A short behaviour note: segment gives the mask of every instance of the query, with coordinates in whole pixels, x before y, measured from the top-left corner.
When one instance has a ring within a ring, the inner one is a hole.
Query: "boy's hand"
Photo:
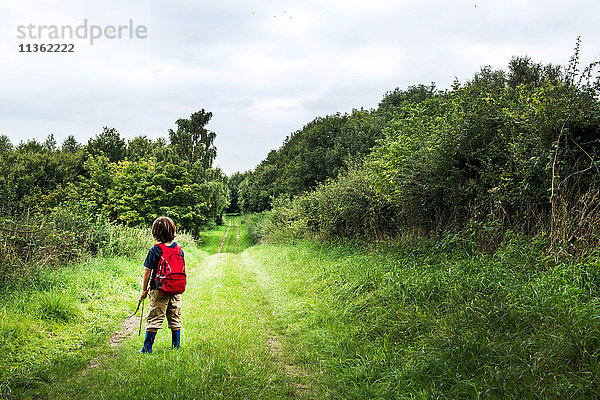
[[[142,291],[141,298],[140,296],[140,301],[145,299],[148,293],[149,289],[149,283],[151,276],[152,270],[146,268],[145,267],[144,272],[142,287],[147,289]]]

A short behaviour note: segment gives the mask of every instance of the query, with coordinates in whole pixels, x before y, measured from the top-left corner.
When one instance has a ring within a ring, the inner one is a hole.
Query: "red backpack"
[[[169,295],[180,294],[184,292],[186,283],[185,264],[181,252],[181,248],[178,244],[173,248],[169,247],[162,243],[158,244],[162,251],[162,255],[158,267],[156,277],[156,288],[161,291],[164,295]]]

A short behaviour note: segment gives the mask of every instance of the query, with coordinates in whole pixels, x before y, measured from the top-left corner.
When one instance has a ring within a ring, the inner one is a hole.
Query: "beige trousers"
[[[181,329],[181,294],[173,295],[164,295],[158,290],[153,290],[148,293],[149,301],[149,306],[147,318],[147,329],[161,329],[163,322],[166,316],[169,329]]]

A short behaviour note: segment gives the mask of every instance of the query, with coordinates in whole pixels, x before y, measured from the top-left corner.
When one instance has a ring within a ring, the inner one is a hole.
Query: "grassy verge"
[[[248,229],[245,220],[242,218],[238,218],[238,223],[240,226],[240,238],[238,243],[237,252],[241,253],[255,244],[250,240]]]
[[[334,247],[308,243],[287,246],[267,245],[252,248],[244,254],[243,260],[257,275],[266,292],[291,362],[306,365],[334,398],[370,399],[375,398],[598,398],[600,394],[600,300],[600,262],[554,264],[545,258],[535,246],[514,240],[490,255],[450,248],[444,242],[368,252],[349,246]]]
[[[62,347],[54,348],[53,358],[38,359],[39,368],[50,372],[43,376],[28,373],[26,365],[22,367],[24,384],[18,387],[13,385],[12,397],[22,399],[48,399],[61,398],[84,399],[186,399],[190,398],[203,399],[223,398],[228,399],[264,398],[269,399],[298,398],[297,392],[283,364],[268,345],[272,332],[273,312],[254,273],[246,269],[239,256],[231,253],[211,255],[179,237],[179,242],[184,244],[188,269],[188,287],[183,299],[183,311],[182,346],[180,350],[171,350],[169,329],[159,330],[152,355],[138,355],[137,350],[142,346],[143,336],[132,336],[117,348],[108,348],[108,336],[117,329],[122,318],[132,311],[135,301],[128,301],[123,298],[136,299],[139,292],[139,277],[131,272],[131,263],[123,259],[113,265],[122,269],[116,275],[128,285],[116,287],[108,282],[96,282],[102,270],[73,267],[76,277],[64,271],[70,278],[69,293],[80,297],[84,295],[87,287],[100,288],[89,297],[102,304],[103,319],[90,334],[90,340],[83,343],[73,331],[81,331],[78,317],[62,321],[61,325],[64,335],[55,337]],[[15,343],[17,352],[36,358],[35,349]],[[82,372],[93,356],[100,356],[98,366]],[[49,288],[64,278],[55,274],[50,274],[54,280],[48,283]],[[52,324],[45,320],[38,323],[45,329]],[[81,324],[89,324],[89,318],[81,316]],[[45,348],[53,347],[47,337],[44,343]],[[72,341],[79,344],[71,348],[66,345]]]
[[[135,295],[139,290],[139,266],[123,258],[96,258],[82,264],[70,266],[58,271],[42,271],[27,289],[5,293],[0,301],[0,397],[18,397],[46,383],[60,381],[74,372],[83,369],[92,357],[108,350],[108,336],[120,326],[121,321],[130,311]]]
[[[93,358],[113,351],[109,346],[109,337],[119,329],[124,318],[133,312],[141,287],[141,272],[145,251],[140,254],[140,249],[147,249],[152,243],[147,230],[111,227],[110,235],[100,253],[113,254],[109,256],[92,258],[84,262],[55,268],[50,266],[36,268],[36,274],[30,277],[27,285],[22,285],[17,289],[3,292],[0,298],[0,398],[27,398],[81,372]],[[190,237],[183,235],[177,239],[186,249],[194,245]],[[130,257],[114,256],[127,253]],[[139,253],[132,259],[130,255]]]
[[[137,355],[144,338],[135,335],[116,349],[108,349],[107,338],[131,310],[139,289],[138,266],[123,259],[99,260],[43,275],[29,291],[3,299],[0,325],[4,396],[11,390],[14,398],[134,399],[235,398],[337,398],[360,399],[385,398],[483,398],[522,399],[599,398],[600,359],[600,260],[558,263],[547,258],[541,248],[512,236],[492,254],[484,254],[452,237],[439,241],[367,251],[358,247],[299,242],[293,245],[261,245],[242,252],[210,255],[182,238],[188,266],[188,289],[184,295],[182,349],[171,351],[169,330],[159,331],[152,355]],[[99,367],[80,374],[91,358],[102,353],[114,356],[102,358]]]

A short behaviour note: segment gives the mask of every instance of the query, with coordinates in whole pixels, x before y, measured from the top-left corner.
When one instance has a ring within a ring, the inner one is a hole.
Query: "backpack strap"
[[[157,243],[157,244],[160,248],[162,251],[161,257],[164,261],[164,255],[169,252],[170,248],[163,243]]]

